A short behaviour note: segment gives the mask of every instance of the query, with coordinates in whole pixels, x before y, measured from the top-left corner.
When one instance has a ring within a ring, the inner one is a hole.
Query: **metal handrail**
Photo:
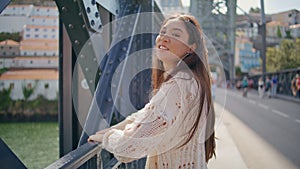
[[[94,158],[96,158],[96,159],[92,165],[95,165],[95,169],[96,168],[102,169],[100,154],[102,149],[101,146],[101,144],[92,143],[88,142],[89,143],[86,143],[74,150],[70,152],[53,163],[49,165],[46,169],[70,169],[77,168],[81,166],[90,160]]]

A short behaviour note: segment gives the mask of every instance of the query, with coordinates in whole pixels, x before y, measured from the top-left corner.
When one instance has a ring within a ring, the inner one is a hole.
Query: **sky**
[[[265,13],[268,14],[272,14],[285,11],[292,9],[295,9],[300,10],[300,0],[264,0],[264,5]],[[260,1],[262,0],[237,0],[237,6],[238,6],[248,13],[251,7],[255,7],[253,8],[259,7],[260,9]],[[183,5],[189,5],[189,1],[191,0],[182,0]],[[243,12],[239,9],[237,7],[237,12],[238,14],[242,14]]]

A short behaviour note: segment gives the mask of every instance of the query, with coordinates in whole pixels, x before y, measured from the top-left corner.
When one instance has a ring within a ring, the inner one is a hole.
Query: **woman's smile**
[[[169,50],[166,46],[162,45],[159,45],[158,48],[162,50]]]

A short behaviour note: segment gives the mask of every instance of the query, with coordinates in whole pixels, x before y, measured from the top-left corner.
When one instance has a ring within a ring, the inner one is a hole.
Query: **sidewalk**
[[[210,169],[247,169],[247,167],[236,145],[226,127],[222,118],[224,114],[226,114],[220,104],[215,103],[216,119],[216,135],[217,139],[216,144],[216,158],[212,158],[209,162],[208,167]]]
[[[257,169],[294,169],[298,168],[293,162],[288,159],[281,153],[250,128],[237,118],[230,112],[223,109],[222,105],[215,103],[216,119],[216,138],[217,136],[216,159],[209,160],[208,169],[246,169],[250,168]]]

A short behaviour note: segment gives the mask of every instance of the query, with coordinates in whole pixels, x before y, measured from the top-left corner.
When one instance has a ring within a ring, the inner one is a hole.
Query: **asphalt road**
[[[222,105],[225,105],[225,109],[227,110],[238,119],[254,132],[269,145],[282,155],[284,157],[296,166],[296,168],[300,168],[300,104],[280,99],[272,98],[259,98],[255,91],[249,92],[247,97],[242,97],[241,91],[233,90],[217,89],[216,102]],[[256,149],[257,153],[264,150],[257,150]],[[255,144],[252,148],[255,149]]]

